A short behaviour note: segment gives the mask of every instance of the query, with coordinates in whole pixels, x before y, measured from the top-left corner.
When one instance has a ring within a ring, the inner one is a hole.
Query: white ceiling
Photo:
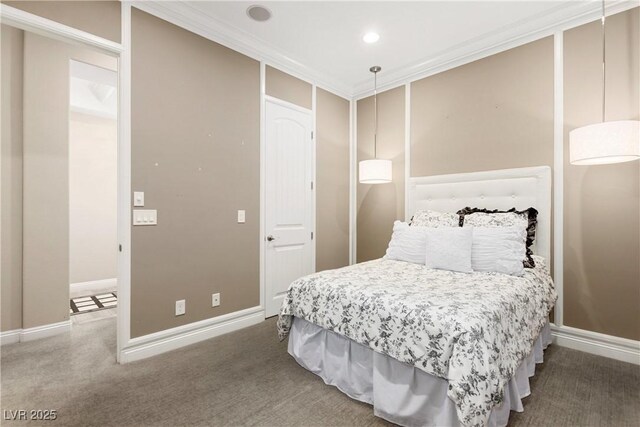
[[[70,105],[71,111],[94,116],[112,119],[117,119],[117,72],[89,64],[78,61],[70,60]]]
[[[568,20],[586,8],[597,11],[598,3],[575,0],[551,1],[512,0],[508,1],[415,1],[411,2],[389,1],[370,2],[358,1],[323,2],[296,1],[280,2],[255,0],[251,2],[241,1],[192,1],[186,3],[193,9],[233,37],[265,47],[290,61],[323,75],[328,81],[339,82],[341,86],[353,94],[369,89],[372,85],[372,76],[368,70],[371,65],[381,65],[380,81],[384,83],[386,76],[399,75],[401,70],[418,69],[433,60],[471,45],[477,50],[482,50],[484,44],[492,47],[507,35],[512,38],[520,33],[524,35],[538,31],[541,27]],[[247,7],[256,4],[266,6],[274,14],[268,22],[255,22],[246,15]],[[377,43],[369,45],[362,41],[362,36],[369,31],[379,32],[381,38]]]

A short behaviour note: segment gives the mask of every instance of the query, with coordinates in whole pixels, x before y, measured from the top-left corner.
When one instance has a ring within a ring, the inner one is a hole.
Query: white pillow
[[[416,227],[400,221],[395,221],[394,224],[392,237],[386,252],[384,259],[396,260],[420,264],[424,264],[426,249],[426,239],[425,235],[426,231],[426,227]]]
[[[524,266],[523,261],[526,251],[526,238],[527,234],[526,230],[520,226],[512,226],[510,227],[473,227],[473,240],[471,258],[473,270],[483,272],[496,272],[510,275],[521,276],[524,274]]]
[[[441,269],[469,273],[473,272],[471,260],[473,233],[473,227],[439,227],[439,228],[426,228],[426,250],[425,265],[430,268]]]

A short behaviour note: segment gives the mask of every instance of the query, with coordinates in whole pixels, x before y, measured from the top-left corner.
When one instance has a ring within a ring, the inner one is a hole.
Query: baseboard
[[[106,292],[114,290],[117,290],[117,278],[113,278],[109,279],[106,279],[91,281],[74,283],[70,284],[70,293],[74,296],[79,296],[94,295],[102,292]]]
[[[65,321],[46,325],[23,329],[19,331],[19,342],[26,342],[49,337],[64,333],[70,332],[71,328],[71,323],[70,319]]]
[[[552,325],[552,332],[553,342],[557,345],[593,354],[635,364],[640,366],[640,341],[632,340],[566,326],[560,326]]]
[[[265,319],[264,309],[259,306],[248,309],[178,327],[132,339],[121,351],[119,361],[123,364],[143,359],[157,355],[189,345],[250,326],[260,323]]]
[[[0,332],[0,346],[10,344],[16,343],[20,341],[20,334],[21,330],[19,329],[17,330],[13,330],[2,332]]]
[[[0,345],[4,345],[22,342],[26,342],[48,337],[68,332],[71,330],[71,320],[24,329],[20,329],[3,332],[0,333]]]

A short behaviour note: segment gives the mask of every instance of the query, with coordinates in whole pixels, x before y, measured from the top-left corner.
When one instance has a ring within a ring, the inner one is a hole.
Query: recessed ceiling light
[[[378,33],[374,32],[367,32],[363,37],[363,41],[370,44],[378,41],[380,37]]]
[[[259,5],[253,5],[248,7],[246,12],[249,17],[254,20],[260,22],[264,22],[270,19],[272,14],[270,10],[263,6]]]

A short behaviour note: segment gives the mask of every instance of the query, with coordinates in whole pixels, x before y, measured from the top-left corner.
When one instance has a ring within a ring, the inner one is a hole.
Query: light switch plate
[[[157,210],[141,209],[133,209],[133,226],[148,225],[157,225]]]
[[[220,293],[214,293],[216,294],[212,294],[212,307],[215,307],[220,306]]]
[[[240,223],[245,223],[246,221],[246,215],[245,210],[238,210],[237,215],[237,222]]]
[[[144,207],[144,192],[134,192],[133,203],[134,207]]]

